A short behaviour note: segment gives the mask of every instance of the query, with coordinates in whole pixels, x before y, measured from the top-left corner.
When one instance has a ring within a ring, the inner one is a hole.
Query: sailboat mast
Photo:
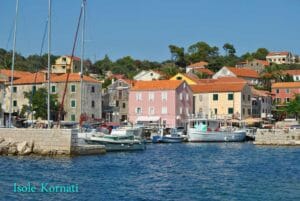
[[[11,72],[10,89],[10,101],[9,116],[9,120],[8,125],[10,129],[12,125],[12,106],[13,100],[12,102],[13,86],[14,71],[15,59],[15,54],[16,40],[17,26],[18,10],[19,0],[16,0],[16,12],[14,26],[13,44],[12,62],[11,68]]]
[[[51,127],[50,122],[50,77],[50,69],[51,61],[50,63],[51,49],[51,0],[48,0],[48,72],[47,76],[48,82],[48,90],[47,107],[47,111],[48,129],[52,128]]]
[[[85,37],[85,26],[86,10],[85,12],[86,4],[86,0],[83,0],[82,3],[83,21],[82,26],[82,30],[81,47],[81,64],[80,81],[80,115],[84,114],[83,113],[83,90],[83,72],[84,59]]]

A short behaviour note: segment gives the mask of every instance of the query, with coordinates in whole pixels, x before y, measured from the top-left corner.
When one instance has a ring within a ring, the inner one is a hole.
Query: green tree
[[[226,55],[227,56],[234,56],[236,52],[236,51],[233,45],[228,43],[225,43],[223,46],[224,51],[225,49]]]
[[[113,63],[108,56],[109,55],[105,55],[105,56],[102,60],[96,61],[92,68],[92,72],[104,75],[105,71],[107,71],[111,69],[113,65]]]
[[[300,94],[296,94],[295,97],[295,99],[288,103],[286,107],[286,112],[291,115],[295,115],[293,116],[297,119],[299,119],[300,111]]]
[[[200,61],[207,61],[212,58],[219,56],[219,48],[215,46],[210,46],[205,42],[201,41],[194,44],[189,47],[188,50],[189,55],[188,58],[191,63],[194,63]]]
[[[23,106],[26,111],[28,110],[35,111],[35,118],[39,118],[39,117],[43,119],[47,119],[47,96],[48,96],[46,88],[39,88],[38,90],[34,91],[34,93],[31,92],[33,91],[25,92],[24,93],[25,98],[27,98],[31,104],[31,108],[30,105],[25,106]],[[55,94],[51,94],[50,97],[50,106],[52,119],[55,119],[53,118],[58,112],[59,108],[59,104],[57,100],[57,95]]]
[[[187,61],[186,56],[184,50],[184,48],[183,47],[179,47],[174,45],[169,45],[169,48],[172,56],[171,58],[175,63],[177,66],[182,67],[183,67],[183,68],[187,66]]]
[[[266,60],[266,56],[268,55],[269,51],[265,48],[259,48],[256,50],[257,51],[252,54],[255,59],[264,60]]]

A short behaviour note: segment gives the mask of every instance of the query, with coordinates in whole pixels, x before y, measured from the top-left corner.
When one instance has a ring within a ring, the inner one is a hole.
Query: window
[[[167,107],[162,107],[161,115],[162,114],[167,114]]]
[[[228,114],[233,114],[233,108],[228,108]]]
[[[286,98],[285,101],[287,103],[291,102],[290,101],[290,98]]]
[[[153,76],[153,73],[150,73],[150,76]]]
[[[214,114],[217,114],[218,112],[217,108],[214,109]]]
[[[218,94],[213,94],[213,100],[216,101],[218,100]]]
[[[245,99],[245,95],[243,93],[243,102]]]
[[[136,100],[142,100],[142,94],[140,93],[136,93]]]
[[[139,107],[137,108],[136,109],[136,114],[141,114],[142,113],[142,109]]]
[[[126,108],[126,103],[123,103],[122,106],[124,108]]]
[[[279,93],[279,89],[276,89],[276,93],[278,94]]]
[[[95,106],[95,101],[93,99],[91,102],[91,107],[94,108]]]
[[[183,77],[179,76],[175,78],[178,80],[182,80],[182,78]]]
[[[75,114],[71,114],[71,121],[75,121],[75,116],[76,118]]]
[[[65,62],[66,62],[66,57],[62,57],[62,61]]]
[[[279,103],[281,103],[281,98],[276,98],[276,102]]]
[[[199,95],[199,100],[201,103],[202,99],[202,95]]]
[[[17,93],[17,87],[13,87],[13,93]]]
[[[72,93],[76,92],[76,85],[71,85],[71,91]]]
[[[149,95],[149,100],[151,101],[152,100],[153,102],[154,98],[154,92],[149,92],[148,97]]]
[[[74,108],[76,107],[76,100],[71,100],[71,107]]]
[[[95,87],[93,85],[91,88],[91,92],[94,93],[95,91]]]
[[[186,99],[188,102],[189,98],[189,94],[186,94]]]
[[[245,115],[245,108],[242,109],[242,114]]]
[[[181,92],[180,94],[180,100],[184,99],[183,98],[183,94]]]
[[[122,90],[119,90],[118,95],[120,100],[121,98],[122,100]]]
[[[94,120],[95,116],[94,113],[93,115],[92,113],[91,116]]]
[[[33,86],[32,89],[33,92],[36,92],[36,86]]]
[[[251,115],[251,109],[248,109],[248,115]]]
[[[228,95],[228,100],[233,100],[233,94],[231,93],[229,94]]]
[[[250,101],[251,97],[252,96],[248,95],[248,101]]]
[[[51,86],[51,91],[52,93],[56,93],[56,86]]]
[[[153,115],[154,113],[154,107],[149,107],[149,115]]]
[[[162,96],[162,100],[167,100],[167,94],[168,96],[167,92],[162,92],[161,95]]]
[[[288,89],[286,89],[286,93],[290,93],[290,90]]]
[[[17,100],[14,100],[13,102],[13,106],[16,107],[17,107]]]
[[[62,66],[62,69],[65,69],[65,66]]]
[[[120,101],[116,100],[116,105],[115,103],[116,107],[119,107],[119,102]]]

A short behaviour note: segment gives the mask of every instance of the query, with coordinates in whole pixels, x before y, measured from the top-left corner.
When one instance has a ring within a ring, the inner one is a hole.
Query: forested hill
[[[154,69],[163,71],[166,75],[173,75],[182,70],[190,64],[201,61],[205,61],[209,63],[208,68],[215,72],[224,66],[235,66],[238,62],[256,59],[264,60],[269,51],[265,48],[259,48],[254,52],[247,52],[240,56],[236,56],[236,50],[232,44],[226,43],[221,47],[211,46],[205,42],[200,41],[188,47],[181,47],[174,45],[169,45],[170,55],[170,59],[162,62],[135,59],[129,56],[128,56],[112,61],[107,54],[104,58],[93,63],[89,60],[86,60],[87,67],[89,72],[104,75],[104,72],[109,70],[116,74],[124,74],[128,77],[131,78],[137,73],[142,70]],[[47,68],[47,53],[41,56],[37,55],[32,55],[25,57],[17,53],[16,56],[15,69],[17,70],[34,71]],[[0,68],[10,69],[11,65],[12,52],[4,49],[0,49]],[[299,69],[300,65],[281,65],[280,68],[287,69]],[[55,60],[59,55],[51,55],[51,64],[54,64]]]

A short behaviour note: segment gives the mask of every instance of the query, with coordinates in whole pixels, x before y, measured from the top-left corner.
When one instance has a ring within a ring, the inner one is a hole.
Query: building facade
[[[192,112],[192,92],[189,86],[185,81],[180,80],[158,80],[156,81],[142,81],[136,82],[130,91],[129,98],[129,121],[133,123],[157,123],[166,127],[171,127],[184,126],[186,119]]]
[[[162,78],[163,78],[163,77],[162,73],[157,71],[151,70],[143,70],[140,72],[136,75],[135,75],[133,79],[136,80],[141,81],[145,81],[158,80]]]
[[[83,78],[83,84],[81,89],[80,80],[80,75],[76,73],[70,75],[65,97],[64,104],[64,109],[65,113],[62,118],[65,121],[74,121],[78,122],[80,119],[81,111],[81,107],[84,114],[92,118],[96,119],[101,118],[101,84],[96,80],[92,78],[85,76]],[[12,111],[14,115],[18,115],[21,112],[23,105],[29,105],[29,100],[24,96],[24,92],[28,92],[33,90],[37,90],[40,88],[45,88],[48,90],[47,74],[40,72],[25,76],[21,78],[14,80],[13,90],[8,83],[5,87],[5,94],[2,108],[3,108],[7,118],[9,114],[10,108],[10,93],[12,90]],[[61,103],[63,93],[65,88],[66,74],[56,75],[58,74],[51,74],[51,78],[50,91],[51,94],[56,94],[58,98],[58,102]],[[32,114],[35,112],[31,111],[27,111],[25,114],[28,119],[33,119]],[[51,114],[51,119],[56,119],[58,114]],[[45,105],[47,103],[45,99]]]
[[[60,57],[55,60],[55,64],[51,66],[51,73],[67,73],[67,69],[70,69],[71,74],[72,73],[76,73],[81,71],[80,66],[81,61],[79,57],[77,57],[73,56],[73,58],[70,56],[65,55]]]
[[[300,82],[279,82],[277,83],[273,83],[272,86],[272,94],[274,94],[273,101],[275,101],[276,105],[279,106],[286,105],[284,104],[291,102],[289,101],[293,100],[296,94],[300,94]]]
[[[272,109],[272,93],[265,91],[254,89],[252,86],[251,90],[252,94],[252,117],[259,118],[266,118],[270,117]]]
[[[268,61],[255,59],[254,60],[243,62],[238,63],[236,66],[238,68],[244,68],[256,71],[256,72],[260,73],[265,70],[265,68],[269,66],[271,64]]]
[[[217,79],[223,77],[234,77],[241,78],[245,80],[246,80],[249,85],[255,85],[259,83],[259,77],[258,73],[254,70],[244,68],[228,67],[224,66],[217,72],[212,76],[213,79]]]
[[[114,122],[119,124],[122,122],[127,121],[128,117],[128,107],[129,91],[133,82],[132,80],[120,79],[119,79],[115,81],[114,80],[112,84],[107,87],[107,91],[103,94],[103,116],[102,114],[103,120],[104,118],[106,122]]]
[[[193,93],[194,106],[193,111],[195,115],[205,116],[208,118],[217,118],[224,119],[229,118],[244,119],[251,116],[251,99],[252,97],[251,90],[247,83],[243,83],[215,82],[216,83],[211,83],[195,85],[191,86]]]
[[[295,63],[295,57],[291,54],[293,53],[285,51],[283,52],[272,52],[268,53],[267,57],[266,55],[266,60],[271,63],[282,64],[291,64]]]

